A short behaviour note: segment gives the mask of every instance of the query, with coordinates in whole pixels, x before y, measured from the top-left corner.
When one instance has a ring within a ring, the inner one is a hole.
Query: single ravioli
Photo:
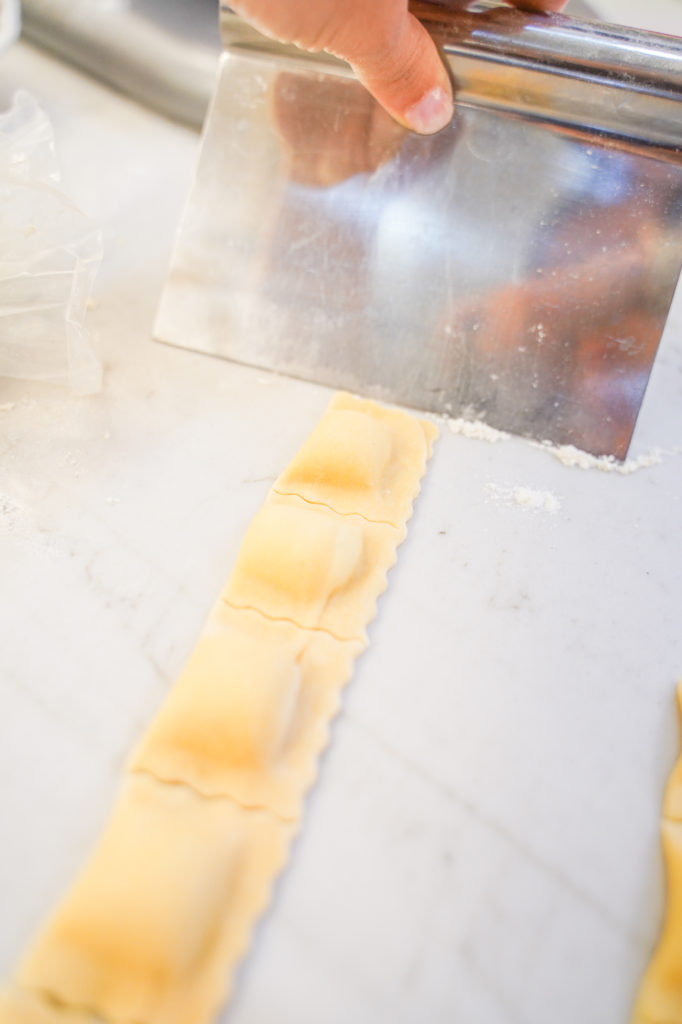
[[[203,1024],[225,999],[229,973],[245,949],[253,921],[267,902],[272,878],[284,862],[292,829],[267,812],[245,810],[227,799],[206,799],[187,787],[165,785],[145,775],[128,776],[107,827],[88,863],[20,966],[18,983],[68,1005],[91,1008],[107,1020],[146,1024]]]
[[[272,621],[251,610],[233,609],[220,601],[213,611],[184,670],[132,758],[131,768],[147,771],[163,781],[182,781],[208,796],[228,796],[248,807],[266,807],[287,820],[299,817],[303,795],[314,779],[317,759],[327,741],[328,723],[338,707],[340,690],[351,676],[353,663],[363,646],[357,642],[341,642],[319,631],[304,631],[285,621]]]
[[[327,505],[342,514],[359,514],[374,522],[385,522],[402,527],[410,515],[438,428],[428,421],[417,419],[401,411],[388,409],[342,392],[334,397],[318,425],[274,485],[273,490],[283,494],[297,494],[310,501]]]
[[[366,626],[375,614],[377,599],[386,587],[386,574],[396,560],[396,548],[407,532],[382,523],[370,523],[359,516],[341,516],[327,508],[310,504],[300,497],[272,493],[247,530],[231,576],[221,595],[223,600],[234,607],[256,609],[272,619],[286,619],[303,628],[326,630],[340,640],[364,640]]]

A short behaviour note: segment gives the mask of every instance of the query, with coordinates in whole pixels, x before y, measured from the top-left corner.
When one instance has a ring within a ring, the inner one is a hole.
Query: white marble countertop
[[[240,976],[229,1024],[379,1024],[623,1024],[659,927],[663,878],[656,830],[664,782],[678,747],[673,685],[682,672],[682,459],[674,454],[630,476],[571,469],[519,440],[493,446],[444,432],[422,495],[341,714],[291,862]],[[0,971],[5,974],[76,869],[106,816],[127,753],[182,665],[269,483],[308,434],[329,399],[327,390],[152,343],[150,329],[173,234],[195,157],[197,138],[19,44],[0,61],[0,99],[22,84],[44,101],[54,121],[68,191],[104,227],[106,254],[89,319],[106,367],[102,394],[85,399],[39,385],[0,380],[0,599],[2,607],[0,753],[3,818],[0,870],[3,886]],[[636,433],[632,453],[682,447],[682,291],[678,291]],[[553,493],[562,507],[555,515],[490,498],[498,490],[523,485]]]

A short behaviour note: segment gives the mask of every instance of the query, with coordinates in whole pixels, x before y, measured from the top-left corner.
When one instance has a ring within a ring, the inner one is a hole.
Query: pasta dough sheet
[[[145,775],[128,776],[110,820],[96,850],[19,969],[18,984],[72,1007],[89,1009],[110,1021],[131,1024],[198,1024],[209,1019],[227,995],[227,966],[233,966],[246,947],[253,922],[266,904],[273,878],[284,863],[293,828],[266,812],[245,810],[226,798],[206,799],[187,787],[165,785]]]
[[[401,529],[409,518],[437,430],[433,424],[340,392],[334,397],[325,415],[291,463],[274,484],[273,491],[285,494],[297,494],[309,501],[325,504],[344,515],[357,514],[375,522],[387,522]]]
[[[682,754],[677,762],[669,779],[664,799],[661,836],[667,883],[667,901],[661,937],[642,982],[635,1007],[632,1024],[682,1024]],[[682,720],[682,681],[678,685],[678,703]]]
[[[359,642],[339,642],[322,632],[301,630],[287,621],[274,622],[251,610],[236,610],[220,602],[213,611],[192,656],[166,702],[132,758],[131,768],[144,770],[165,781],[183,781],[208,796],[224,795],[248,807],[266,807],[284,818],[295,819],[300,815],[303,796],[315,777],[317,759],[327,741],[328,723],[338,709],[341,689],[351,676],[353,661],[363,648]]]

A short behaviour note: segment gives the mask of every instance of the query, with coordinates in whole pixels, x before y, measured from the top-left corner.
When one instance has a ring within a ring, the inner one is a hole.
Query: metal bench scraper
[[[682,40],[556,15],[532,15],[484,0],[468,7],[450,2],[411,5],[436,40],[453,75],[457,109],[452,124],[435,137],[415,137],[393,122],[354,79],[349,68],[333,58],[282,46],[252,30],[225,6],[220,13],[224,52],[187,209],[182,219],[154,332],[163,341],[424,410],[473,419],[525,436],[625,458],[682,264]]]

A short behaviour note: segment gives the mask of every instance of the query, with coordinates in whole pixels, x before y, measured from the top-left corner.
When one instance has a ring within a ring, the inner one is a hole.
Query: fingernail
[[[405,112],[405,120],[409,128],[421,134],[432,134],[442,129],[452,120],[454,109],[452,97],[441,87],[437,86],[425,93],[420,100]]]

